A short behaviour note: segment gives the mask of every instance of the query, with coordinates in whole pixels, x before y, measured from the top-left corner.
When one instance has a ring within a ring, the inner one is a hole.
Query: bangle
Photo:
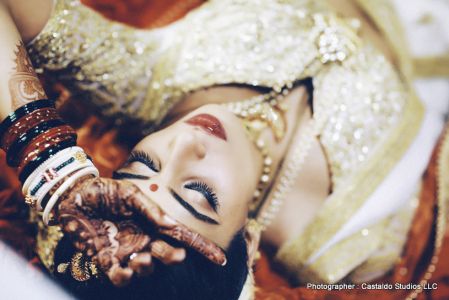
[[[15,122],[22,117],[38,109],[46,107],[50,107],[54,108],[56,106],[55,105],[54,101],[46,99],[41,99],[43,100],[37,100],[24,105],[15,110],[15,111],[7,116],[0,124],[0,140],[8,128]]]
[[[18,167],[20,171],[28,162],[36,157],[41,152],[52,145],[57,143],[70,137],[76,140],[77,136],[75,132],[70,126],[67,125],[53,128],[40,135],[30,142],[22,151],[18,156],[20,158],[20,162]]]
[[[55,161],[60,160],[64,157],[69,157],[73,156],[76,152],[81,151],[83,151],[83,149],[79,147],[75,146],[76,147],[72,147],[64,149],[60,151],[53,156],[51,157],[46,160],[41,164],[28,176],[23,184],[22,189],[22,195],[26,195],[31,184],[37,176],[38,176],[44,171],[47,166],[55,164]]]
[[[58,152],[66,148],[72,147],[76,145],[76,140],[72,139],[68,139],[63,141],[48,148],[44,151],[42,152],[25,166],[24,166],[22,170],[19,174],[19,180],[23,183],[28,176],[41,164],[49,158],[56,154]]]
[[[83,151],[80,151],[69,158],[63,157],[64,161],[59,160],[52,166],[48,166],[30,185],[31,190],[29,190],[25,197],[32,205],[37,204],[37,209],[41,210],[46,207],[46,201],[42,201],[51,190],[54,187],[67,176],[81,169],[88,167],[93,167],[93,163],[89,160],[86,159],[86,156]]]
[[[55,145],[71,141],[73,142],[73,145],[76,145],[76,135],[72,135],[74,136],[58,136],[44,144],[42,144],[37,148],[28,153],[22,160],[18,168],[18,173],[20,174],[28,164],[38,158],[43,153],[48,149],[54,145]]]
[[[46,121],[41,123],[37,126],[33,128],[25,133],[19,136],[19,138],[13,142],[9,148],[7,148],[7,162],[9,166],[17,167],[18,163],[18,158],[16,154],[20,153],[23,148],[34,138],[50,129],[59,126],[66,124],[60,119],[53,119],[55,120]]]
[[[1,141],[1,147],[6,150],[8,146],[14,141],[22,134],[42,122],[54,119],[59,119],[59,116],[55,108],[42,108],[37,110],[36,110],[29,114],[21,118],[10,127],[4,135]]]
[[[51,212],[53,208],[56,204],[60,196],[64,194],[78,179],[87,175],[92,175],[98,178],[99,174],[98,169],[92,166],[93,167],[87,167],[78,171],[68,178],[56,191],[50,198],[47,205],[45,207],[43,214],[43,221],[45,225],[48,225],[50,212]]]

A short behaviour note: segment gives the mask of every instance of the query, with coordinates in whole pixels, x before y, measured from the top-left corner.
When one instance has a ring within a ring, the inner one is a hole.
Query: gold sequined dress
[[[358,36],[358,24],[352,20],[340,18],[326,6],[325,1],[299,0],[276,1],[272,0],[210,0],[175,23],[160,29],[140,30],[107,20],[76,0],[56,0],[54,10],[46,27],[28,46],[36,69],[52,74],[87,101],[93,102],[104,115],[119,120],[133,120],[139,122],[147,132],[154,130],[171,108],[190,92],[211,86],[235,83],[278,90],[305,78],[312,78],[314,88],[313,117],[322,124],[318,137],[324,149],[332,176],[332,192],[315,219],[299,237],[282,246],[276,256],[287,270],[304,282],[336,282],[346,278],[353,280],[367,278],[372,274],[386,272],[400,254],[413,213],[411,208],[399,210],[366,229],[350,236],[329,247],[314,260],[310,260],[352,216],[381,183],[405,153],[419,130],[423,114],[423,107],[409,86],[408,58],[396,39],[391,45],[398,58],[398,67],[393,67],[375,47]],[[369,12],[378,13],[384,18],[391,12],[382,0],[375,5],[370,1],[356,1]],[[388,43],[397,32],[392,26],[384,29]]]

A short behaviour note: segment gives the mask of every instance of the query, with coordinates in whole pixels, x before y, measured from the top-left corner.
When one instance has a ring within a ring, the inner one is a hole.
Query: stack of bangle
[[[43,216],[44,223],[48,225],[49,215],[56,203],[59,197],[78,179],[84,176],[89,175],[98,176],[98,171],[94,166],[92,162],[80,147],[70,147],[59,152],[44,162],[35,170],[30,175],[26,180],[23,186],[22,191],[25,196],[26,202],[32,206],[36,206],[37,210],[44,211]],[[58,185],[57,190],[50,195],[50,191]]]
[[[28,204],[32,206],[36,206],[38,210],[43,210],[43,217],[45,224],[48,224],[50,213],[56,204],[59,197],[80,178],[89,175],[98,176],[98,171],[80,147],[76,147],[76,134],[74,130],[60,119],[52,101],[44,99],[32,102],[21,107],[7,117],[0,125],[0,148],[6,152],[8,165],[18,168],[20,181],[24,184],[22,191]]]

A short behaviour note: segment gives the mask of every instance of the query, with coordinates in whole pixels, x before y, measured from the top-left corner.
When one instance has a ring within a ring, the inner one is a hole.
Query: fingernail
[[[164,222],[170,225],[175,225],[177,224],[176,220],[171,217],[167,215],[164,215],[163,218]]]
[[[184,249],[180,249],[182,250],[176,252],[174,256],[174,259],[178,261],[183,261],[185,259],[186,255],[186,253]]]
[[[224,260],[221,265],[222,266],[224,267],[227,263],[227,260],[225,256],[224,259]]]

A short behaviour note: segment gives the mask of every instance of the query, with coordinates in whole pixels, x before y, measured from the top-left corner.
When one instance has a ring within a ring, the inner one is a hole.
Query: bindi
[[[158,189],[158,185],[153,183],[153,184],[150,185],[150,190],[154,192],[156,192]]]

